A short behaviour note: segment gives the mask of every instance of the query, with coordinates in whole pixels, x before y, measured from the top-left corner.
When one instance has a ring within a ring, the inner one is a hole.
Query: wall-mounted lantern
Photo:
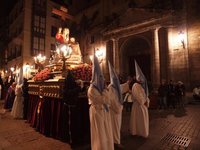
[[[101,47],[100,50],[98,47],[95,51],[95,54],[98,59],[99,63],[102,63],[104,59],[105,56],[104,51]],[[92,61],[93,60],[93,56],[91,54],[90,56],[90,60]]]
[[[12,73],[13,73],[15,69],[13,68],[15,67],[11,67],[10,69]]]
[[[179,39],[182,45],[183,49],[185,49],[185,39],[184,41],[185,37],[184,33],[185,32],[181,31],[179,33]]]

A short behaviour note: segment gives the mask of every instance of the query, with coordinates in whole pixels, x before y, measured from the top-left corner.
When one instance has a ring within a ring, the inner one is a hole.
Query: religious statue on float
[[[65,57],[67,57],[66,61],[67,63],[78,64],[82,63],[82,57],[80,47],[78,41],[77,43],[74,37],[70,37],[70,32],[68,28],[66,28],[62,29],[61,26],[58,30],[57,34],[56,35],[56,48],[60,49],[59,50],[63,49],[63,47],[66,47],[67,53],[64,53],[68,55]]]

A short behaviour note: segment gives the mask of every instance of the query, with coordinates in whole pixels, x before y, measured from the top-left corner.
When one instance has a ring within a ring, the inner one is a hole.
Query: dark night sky
[[[17,1],[18,0],[0,0],[0,18],[4,17],[2,16],[7,16],[10,10]],[[61,4],[65,4],[69,1],[71,0],[53,0],[51,1],[57,2]]]
[[[17,0],[0,0],[0,17],[7,16],[8,14],[8,13],[16,1]]]

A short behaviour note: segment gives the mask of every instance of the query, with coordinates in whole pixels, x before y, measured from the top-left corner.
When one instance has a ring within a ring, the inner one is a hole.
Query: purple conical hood
[[[110,83],[116,90],[118,95],[118,99],[121,104],[123,104],[123,101],[121,89],[119,79],[114,69],[111,65],[109,61],[108,60],[109,69],[110,79]]]
[[[99,64],[97,57],[94,55],[93,58],[92,74],[92,77],[91,84],[101,93],[105,87],[105,82],[104,77]]]
[[[135,66],[136,76],[136,80],[141,82],[142,86],[144,89],[147,96],[149,96],[148,85],[147,86],[147,81],[144,75],[136,61],[135,59]]]

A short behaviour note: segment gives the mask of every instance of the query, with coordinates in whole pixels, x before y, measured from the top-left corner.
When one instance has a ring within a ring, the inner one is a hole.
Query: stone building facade
[[[101,65],[107,80],[109,80],[108,67],[107,62],[110,61],[113,65],[119,75],[126,77],[135,74],[134,65],[134,59],[137,61],[153,88],[157,88],[160,83],[163,79],[168,81],[173,80],[174,82],[181,81],[186,84],[186,89],[190,90],[195,86],[200,84],[200,72],[199,65],[200,61],[199,40],[199,23],[198,16],[193,14],[199,9],[192,9],[199,4],[194,0],[176,0],[172,2],[168,1],[167,2],[150,0],[133,1],[129,0],[121,0],[117,1],[109,0],[92,0],[88,2],[86,0],[82,2],[83,9],[74,7],[77,5],[75,1],[69,6],[69,10],[74,13],[74,19],[77,25],[79,25],[78,29],[80,34],[79,37],[84,60],[89,63],[89,56],[93,54],[95,50],[101,49],[104,54],[104,59]]]
[[[185,84],[187,89],[190,90],[195,86],[200,86],[200,56],[199,45],[200,33],[199,29],[200,23],[200,17],[198,11],[200,7],[197,0],[176,0],[172,1],[154,0],[86,0],[76,1],[74,0],[68,1],[68,6],[69,12],[73,17],[73,21],[63,21],[57,16],[52,16],[52,9],[61,7],[52,1],[43,0],[39,1],[19,0],[16,6],[14,7],[9,16],[10,23],[9,30],[9,43],[5,53],[7,62],[6,68],[9,70],[10,67],[28,64],[33,64],[33,56],[41,53],[49,57],[51,52],[55,47],[55,40],[54,36],[60,26],[66,26],[70,28],[71,33],[77,40],[80,44],[84,62],[91,63],[90,56],[96,51],[102,51],[101,65],[107,80],[109,80],[108,65],[109,60],[119,75],[125,77],[135,75],[134,62],[135,58],[153,88],[157,88],[161,80],[166,80],[181,81]]]
[[[8,31],[9,33],[8,37],[9,37],[7,49],[5,49],[5,59],[6,63],[4,66],[4,70],[8,71],[8,75],[11,72],[10,68],[13,67],[16,69],[22,67],[31,66],[35,66],[33,57],[39,54],[45,55],[48,59],[50,57],[51,51],[55,50],[55,35],[58,28],[64,24],[63,20],[58,16],[52,14],[52,9],[55,8],[59,9],[61,5],[56,3],[52,1],[42,0],[38,1],[30,0],[18,0],[9,14],[9,27]]]

